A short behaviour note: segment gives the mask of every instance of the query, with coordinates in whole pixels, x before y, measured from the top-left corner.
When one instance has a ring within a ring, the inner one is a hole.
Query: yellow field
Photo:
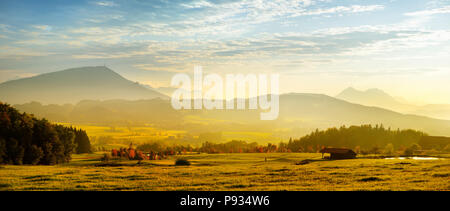
[[[185,131],[167,130],[163,130],[155,128],[151,126],[130,127],[110,126],[88,125],[65,123],[56,123],[61,124],[65,126],[71,126],[85,130],[90,137],[95,137],[108,136],[113,137],[119,139],[127,140],[131,139],[136,140],[159,140],[164,139],[170,137],[175,137],[181,134],[185,134]]]
[[[154,161],[145,161],[138,166],[136,161],[125,161],[117,162],[115,166],[95,166],[102,163],[99,158],[102,154],[75,155],[73,161],[67,164],[52,166],[14,166],[10,165],[0,166],[0,190],[446,190],[450,190],[450,162],[449,157],[437,160],[361,159],[330,161],[320,160],[321,154],[303,153],[285,153],[255,154],[211,154],[183,155],[193,164],[189,166],[174,166],[175,156],[168,160]],[[305,159],[313,159],[313,162],[302,165],[294,164]]]
[[[131,143],[137,145],[157,141],[162,141],[168,145],[177,144],[199,146],[206,141],[213,142],[223,142],[235,140],[242,140],[248,142],[257,142],[260,144],[265,144],[270,143],[277,144],[282,141],[282,139],[274,136],[274,134],[267,132],[246,132],[226,131],[220,132],[222,137],[221,140],[212,139],[210,140],[200,140],[198,135],[188,134],[187,131],[179,130],[165,130],[160,128],[156,128],[150,125],[135,127],[116,126],[94,125],[82,124],[60,123],[56,123],[66,126],[71,126],[85,130],[88,135],[91,139],[91,145],[96,149],[100,147],[107,149],[126,147]]]

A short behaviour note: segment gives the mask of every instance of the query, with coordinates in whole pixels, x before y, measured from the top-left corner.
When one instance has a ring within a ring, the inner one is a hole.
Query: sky
[[[192,0],[116,0],[112,1],[82,0],[78,1],[64,0],[46,1],[2,0],[0,4],[0,82],[76,67],[105,65],[128,79],[156,87],[169,86],[171,78],[175,73],[182,72],[192,73],[195,65],[201,65],[205,74],[212,73],[226,74],[231,73],[280,73],[280,92],[302,92],[327,94],[333,96],[349,86],[359,89],[378,88],[417,104],[435,103],[450,104],[450,0],[393,0],[381,1],[363,0],[359,1],[345,0]]]

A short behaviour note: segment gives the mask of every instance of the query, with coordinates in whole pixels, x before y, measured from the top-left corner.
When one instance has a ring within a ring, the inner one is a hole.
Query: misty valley
[[[450,120],[415,114],[417,107],[406,110],[392,107],[394,98],[378,89],[364,92],[349,88],[334,98],[323,94],[301,93],[279,94],[279,115],[277,119],[262,121],[260,117],[261,109],[228,110],[188,109],[173,109],[169,93],[130,81],[108,68],[101,66],[76,68],[0,83],[0,163],[1,190],[449,190],[450,156]],[[379,104],[372,105],[370,96]],[[245,99],[246,106],[251,102]]]

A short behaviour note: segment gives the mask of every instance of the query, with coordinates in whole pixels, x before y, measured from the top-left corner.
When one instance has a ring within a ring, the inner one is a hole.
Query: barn
[[[322,158],[324,158],[324,153],[329,153],[330,155],[329,159],[352,159],[356,158],[356,154],[353,150],[345,148],[325,148],[319,151],[322,153]]]

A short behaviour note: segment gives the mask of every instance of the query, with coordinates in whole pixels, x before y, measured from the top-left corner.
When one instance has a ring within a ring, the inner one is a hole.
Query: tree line
[[[343,126],[339,128],[331,128],[321,131],[317,130],[299,139],[293,140],[289,140],[286,147],[293,152],[318,152],[322,147],[326,147],[330,146],[335,147],[343,147],[365,151],[370,150],[380,149],[390,145],[395,149],[404,149],[418,143],[421,138],[427,134],[419,131],[410,129],[404,130],[397,129],[393,131],[390,127],[386,129],[383,125],[363,125],[359,126],[351,126],[349,127]]]
[[[5,164],[12,164],[19,165],[23,164],[36,165],[53,165],[70,161],[72,153],[86,153],[91,152],[91,148],[89,139],[85,131],[83,130],[50,123],[45,119],[39,119],[29,114],[21,113],[9,105],[0,102],[0,163]]]
[[[282,153],[287,152],[309,152],[314,153],[319,151],[325,147],[340,147],[353,149],[358,153],[368,154],[389,153],[396,151],[402,151],[415,149],[419,147],[418,142],[423,137],[428,135],[419,131],[409,129],[405,130],[385,128],[383,125],[362,125],[360,126],[351,126],[349,127],[343,126],[339,128],[330,128],[326,130],[317,130],[309,134],[298,139],[291,139],[287,142],[282,142],[278,144],[273,144],[261,145],[255,142],[249,143],[239,140],[235,140],[223,143],[204,142],[201,146],[189,150],[189,151],[209,153],[265,153],[278,152]],[[142,148],[143,151],[150,149],[157,151],[163,150],[160,145],[155,143],[147,145],[147,149]],[[182,148],[182,146],[177,146],[177,148]]]
[[[185,147],[181,145],[168,146],[164,147],[161,143],[149,143],[141,145],[134,149],[132,142],[128,148],[123,147],[118,149],[112,149],[110,157],[109,154],[105,154],[103,158],[104,161],[108,161],[112,158],[119,158],[123,159],[123,158],[131,160],[157,160],[166,159],[168,156],[185,154],[189,149],[191,153],[193,148],[189,146]]]

